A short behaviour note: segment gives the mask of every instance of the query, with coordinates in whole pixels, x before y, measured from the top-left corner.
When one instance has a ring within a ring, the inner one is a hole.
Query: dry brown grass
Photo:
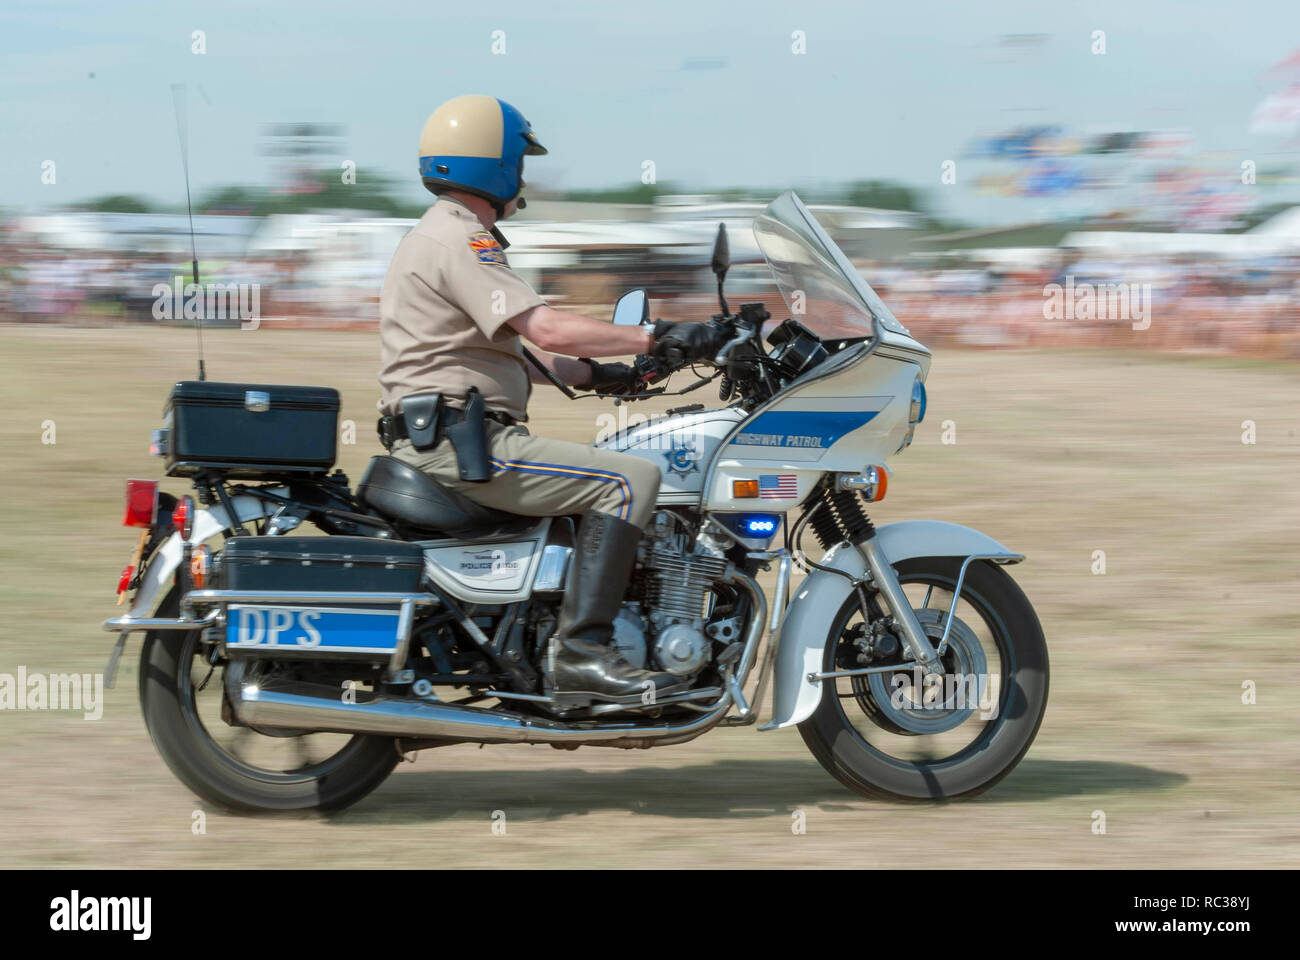
[[[1300,860],[1298,711],[1288,697],[1300,678],[1294,639],[1300,606],[1299,380],[1294,366],[1086,352],[950,352],[937,355],[930,381],[931,409],[912,449],[902,456],[877,520],[930,517],[970,524],[1029,555],[1014,572],[1040,611],[1052,650],[1052,699],[1036,744],[1020,767],[986,798],[948,806],[900,807],[862,801],[823,773],[794,732],[717,731],[692,744],[646,752],[456,747],[426,752],[359,806],[332,818],[240,818],[208,810],[206,836],[191,834],[191,815],[202,806],[172,777],[152,749],[134,697],[139,640],[133,640],[100,723],[57,713],[0,713],[0,865],[113,866],[917,866],[1291,866]],[[192,333],[183,331],[30,329],[0,328],[1,408],[0,670],[100,671],[111,645],[98,623],[113,613],[112,590],[134,538],[118,525],[123,477],[158,475],[146,445],[171,381],[193,376]],[[344,416],[357,422],[358,445],[343,448],[341,464],[355,479],[371,454],[378,345],[370,334],[209,332],[209,369],[212,379],[332,384],[344,390]],[[536,398],[534,426],[557,437],[590,439],[603,404]],[[493,810],[507,812],[507,836],[490,833]],[[1093,550],[1106,550],[1107,575],[1090,573]],[[1258,424],[1258,444],[1241,444],[1241,422]],[[1258,683],[1258,705],[1240,703],[1245,680]],[[795,809],[807,813],[807,835],[790,833]],[[57,444],[40,443],[44,420],[56,421]],[[939,442],[943,421],[955,421],[957,444]],[[1107,835],[1089,830],[1096,810],[1107,815]]]

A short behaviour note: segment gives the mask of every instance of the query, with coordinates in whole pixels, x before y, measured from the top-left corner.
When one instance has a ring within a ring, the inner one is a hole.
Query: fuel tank
[[[595,446],[618,451],[650,460],[661,470],[662,478],[658,502],[665,504],[692,504],[700,501],[704,478],[716,452],[724,439],[745,416],[743,411],[733,408],[694,411],[638,421],[640,415],[623,413],[629,408],[621,405],[619,412],[622,422],[611,413],[601,419]]]

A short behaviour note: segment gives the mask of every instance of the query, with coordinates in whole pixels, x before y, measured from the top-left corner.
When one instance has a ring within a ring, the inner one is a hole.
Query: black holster
[[[488,482],[491,478],[486,431],[486,411],[485,402],[477,387],[470,387],[461,420],[445,428],[445,433],[455,452],[460,479],[469,482]]]

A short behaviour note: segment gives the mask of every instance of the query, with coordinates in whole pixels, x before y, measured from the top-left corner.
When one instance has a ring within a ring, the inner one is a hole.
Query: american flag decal
[[[777,475],[759,475],[759,495],[761,499],[789,499],[797,496],[797,480],[795,474],[781,474]]]

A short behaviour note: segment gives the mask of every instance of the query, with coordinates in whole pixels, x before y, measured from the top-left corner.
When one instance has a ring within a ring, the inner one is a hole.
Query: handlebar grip
[[[656,383],[668,377],[674,370],[667,368],[659,361],[649,354],[641,354],[636,357],[633,365],[637,376],[646,384]]]

